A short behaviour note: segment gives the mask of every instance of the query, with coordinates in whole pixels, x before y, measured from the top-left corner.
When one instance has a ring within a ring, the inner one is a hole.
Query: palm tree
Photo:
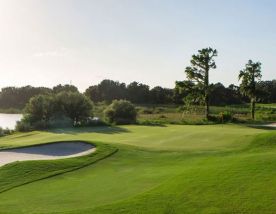
[[[239,74],[239,80],[241,80],[240,89],[243,95],[248,96],[251,102],[251,115],[252,119],[255,119],[255,105],[257,96],[256,85],[257,81],[260,81],[261,77],[262,77],[261,72],[261,63],[259,62],[254,63],[252,60],[249,60],[245,67],[245,69],[241,70]]]

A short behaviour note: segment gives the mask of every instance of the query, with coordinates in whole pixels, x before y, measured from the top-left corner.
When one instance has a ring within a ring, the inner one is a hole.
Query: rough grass
[[[5,147],[12,147],[64,140],[69,140],[101,141],[119,149],[116,153],[109,157],[83,168],[56,176],[31,183],[0,193],[0,213],[108,213],[169,213],[276,213],[276,207],[275,201],[276,195],[276,135],[275,130],[267,130],[235,125],[188,126],[168,125],[163,127],[153,126],[126,126],[97,128],[56,130],[49,132],[36,132],[13,135],[0,139],[0,146]],[[15,175],[25,166],[33,173],[39,169],[32,166],[27,167],[27,162],[14,164],[18,167],[10,167],[14,174],[13,181],[19,180],[22,175]],[[49,171],[50,167],[42,170]],[[31,173],[29,179],[34,178]],[[50,162],[59,163],[55,160]],[[0,168],[0,173],[4,170]]]
[[[178,106],[172,105],[162,106],[154,105],[152,106],[148,105],[146,106],[140,106],[136,108],[139,110],[138,118],[140,122],[153,121],[161,123],[174,124],[209,124],[205,119],[205,110],[204,106]],[[213,116],[219,116],[222,112],[227,112],[233,116],[236,121],[256,123],[274,121],[276,120],[276,111],[275,104],[256,104],[256,120],[254,121],[251,120],[251,111],[250,104],[244,104],[242,105],[214,106],[210,106],[210,114]]]

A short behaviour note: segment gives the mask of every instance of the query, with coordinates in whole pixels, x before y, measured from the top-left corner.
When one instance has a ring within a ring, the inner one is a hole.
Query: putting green
[[[184,213],[261,213],[273,213],[276,209],[274,201],[276,197],[276,133],[272,130],[258,129],[235,125],[193,126],[184,126],[170,125],[165,127],[134,126],[57,130],[50,132],[34,132],[9,136],[0,139],[0,147],[13,147],[58,141],[73,140],[93,141],[99,148],[103,147],[96,155],[106,152],[104,157],[86,167],[14,188],[8,191],[0,193],[0,213]],[[80,158],[76,158],[68,165],[68,160],[59,162],[53,161],[38,161],[33,164],[27,163],[20,163],[8,168],[9,172],[14,176],[0,180],[0,188],[4,186],[11,180],[15,182],[20,179],[12,169],[29,169],[30,175],[24,173],[25,178],[32,179],[34,171],[39,171],[40,167],[47,165],[46,170],[50,170],[53,163],[64,169],[73,163],[77,165]],[[116,153],[112,153],[115,147],[119,149]],[[0,176],[3,172],[3,168],[0,168]],[[99,142],[107,143],[112,146],[105,145]],[[95,154],[90,156],[95,159]]]

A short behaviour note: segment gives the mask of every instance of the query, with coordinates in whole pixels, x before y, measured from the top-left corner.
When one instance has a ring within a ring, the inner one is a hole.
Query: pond
[[[22,114],[12,114],[0,113],[0,127],[5,128],[14,129],[17,121],[18,121],[22,118]]]

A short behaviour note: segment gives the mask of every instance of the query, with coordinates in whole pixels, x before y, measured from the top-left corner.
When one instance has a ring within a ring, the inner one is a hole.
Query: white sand
[[[276,123],[270,123],[272,124],[263,125],[266,127],[276,128]]]
[[[34,146],[22,148],[11,149],[0,151],[0,166],[17,161],[36,160],[48,160],[75,157],[86,155],[95,151],[97,149],[92,145],[87,143],[79,142],[61,142],[59,143],[53,143]]]

